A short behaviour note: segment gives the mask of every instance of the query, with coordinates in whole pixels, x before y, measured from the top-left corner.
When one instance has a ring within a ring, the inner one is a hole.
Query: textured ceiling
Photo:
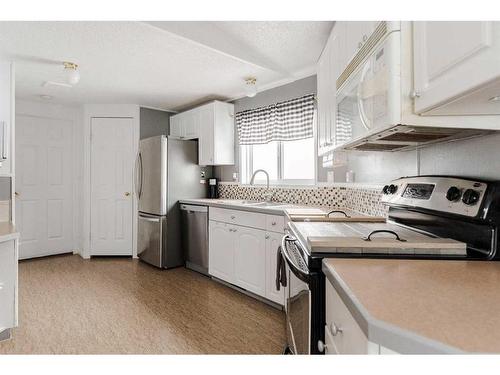
[[[332,26],[332,22],[165,22],[153,23],[131,22],[0,22],[0,55],[16,61],[16,97],[24,99],[39,100],[39,94],[53,95],[53,102],[73,104],[84,103],[131,103],[172,110],[176,110],[210,99],[228,99],[243,96],[244,77],[255,76],[261,89],[313,74],[314,67]],[[63,81],[61,61],[73,61],[80,65],[81,82],[72,88],[41,86],[46,81]]]

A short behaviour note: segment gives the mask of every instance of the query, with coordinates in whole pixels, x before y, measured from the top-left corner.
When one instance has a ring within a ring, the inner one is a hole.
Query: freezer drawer
[[[189,205],[181,204],[182,230],[182,244],[186,263],[186,267],[202,273],[208,275],[208,265],[209,261],[208,244],[208,208],[204,206]]]
[[[159,216],[142,213],[140,211],[138,219],[138,257],[143,261],[157,267],[163,268],[165,265],[165,259],[164,254],[165,248],[164,237],[167,227],[166,216]]]

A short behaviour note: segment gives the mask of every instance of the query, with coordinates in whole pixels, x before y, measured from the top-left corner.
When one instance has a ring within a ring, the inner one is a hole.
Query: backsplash
[[[296,187],[269,187],[273,194],[272,201],[303,205],[320,206],[332,208],[347,208],[370,215],[387,216],[387,207],[381,203],[381,193],[380,188],[372,187],[338,185],[334,186]],[[234,183],[220,182],[219,187],[220,198],[225,199],[233,199],[262,200],[267,188],[260,186],[254,186],[242,185]]]

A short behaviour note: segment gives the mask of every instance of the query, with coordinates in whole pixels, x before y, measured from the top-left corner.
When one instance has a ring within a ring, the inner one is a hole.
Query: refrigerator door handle
[[[138,199],[140,199],[142,194],[143,180],[143,175],[142,156],[140,152],[139,151],[136,162],[135,175],[135,188]]]
[[[139,214],[140,221],[141,220],[152,222],[160,222],[160,217],[143,216],[142,214]]]

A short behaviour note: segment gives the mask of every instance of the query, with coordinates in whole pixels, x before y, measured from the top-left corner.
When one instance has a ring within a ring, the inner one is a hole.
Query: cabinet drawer
[[[258,213],[243,211],[221,208],[213,207],[209,207],[209,216],[210,220],[228,223],[255,228],[262,229],[266,229],[266,215]]]
[[[369,354],[369,343],[367,338],[360,328],[332,285],[327,280],[326,285],[326,319],[325,336],[329,334],[334,344],[336,351],[340,354]],[[335,327],[342,331],[335,332]]]
[[[266,215],[266,230],[268,231],[280,233],[284,233],[285,224],[284,223],[284,216],[274,215]]]

